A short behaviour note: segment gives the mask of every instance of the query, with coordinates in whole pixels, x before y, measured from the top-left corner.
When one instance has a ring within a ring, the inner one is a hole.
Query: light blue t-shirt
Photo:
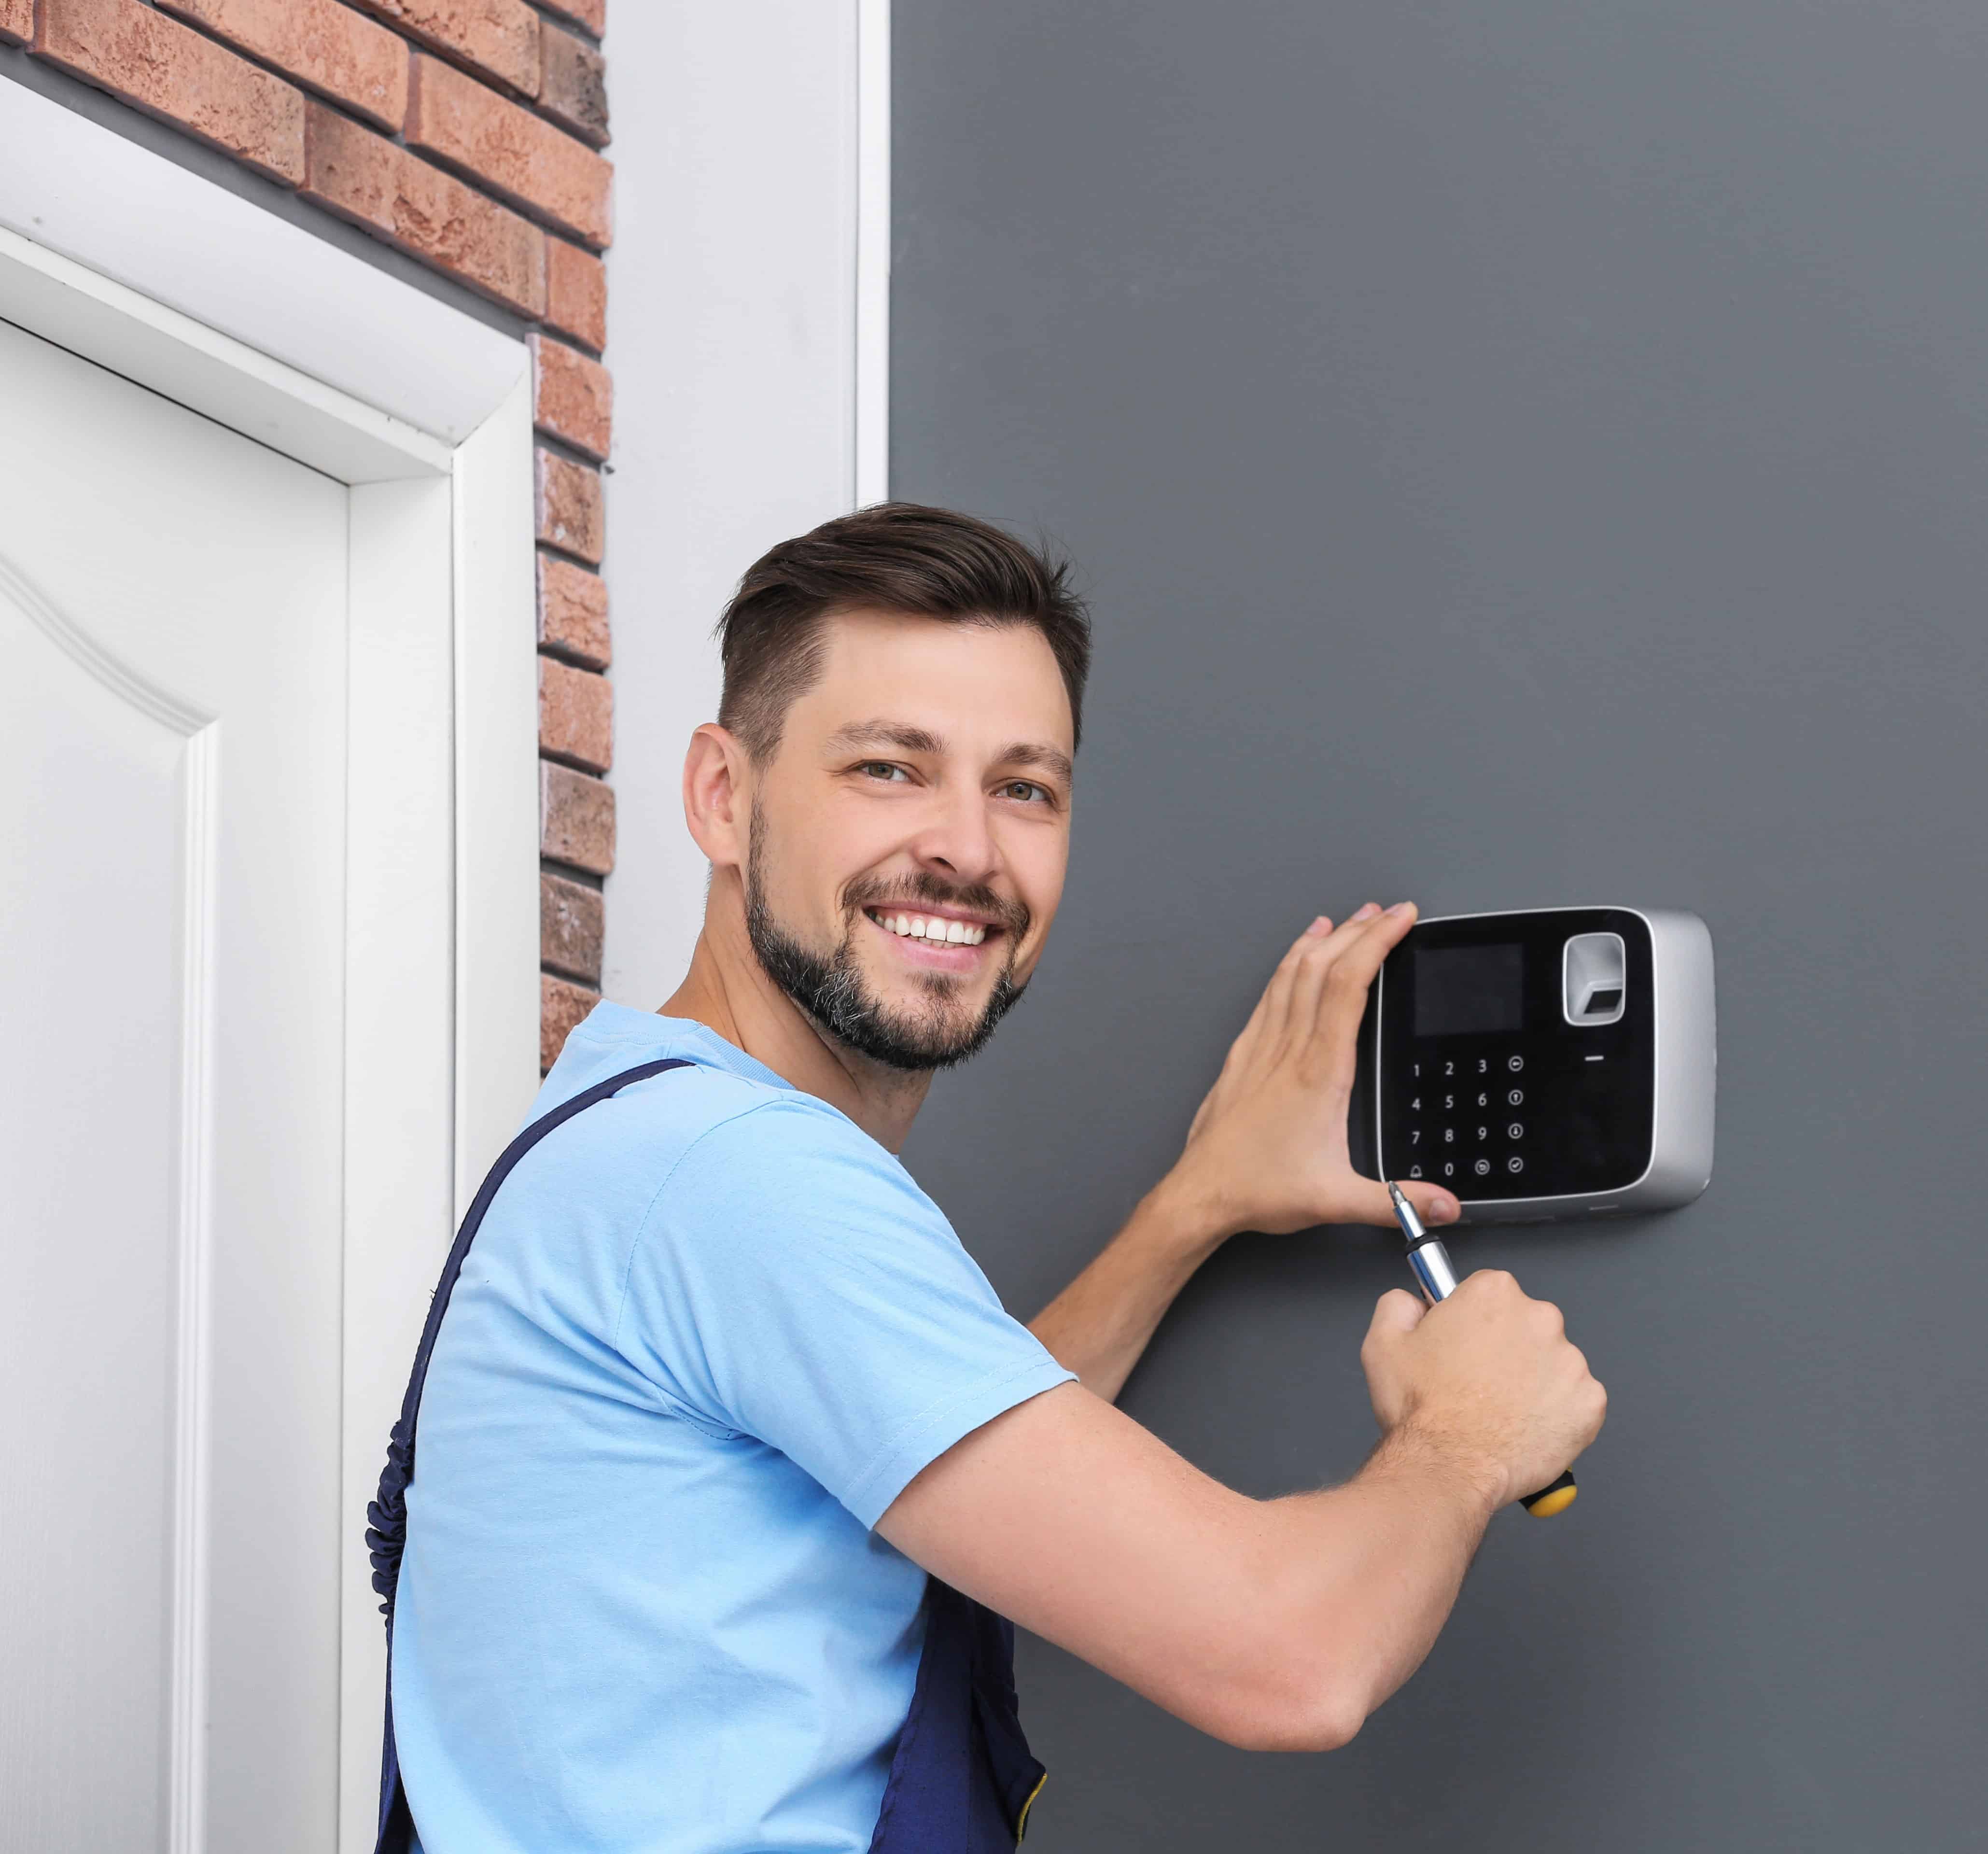
[[[917,1473],[965,1434],[1070,1376],[1007,1314],[939,1211],[894,1158],[846,1118],[699,1026],[603,1003],[573,1034],[542,1090],[533,1117],[617,1071],[666,1055],[694,1060],[590,1108],[544,1138],[517,1166],[489,1212],[457,1285],[425,1384],[394,1636],[394,1705],[401,1765],[425,1854],[865,1854],[922,1649],[924,1572],[869,1530]]]

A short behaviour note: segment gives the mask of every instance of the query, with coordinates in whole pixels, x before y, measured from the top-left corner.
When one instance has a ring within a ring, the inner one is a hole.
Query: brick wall
[[[542,1067],[597,997],[603,935],[603,884],[614,862],[614,795],[600,779],[612,762],[612,708],[603,496],[598,468],[610,453],[612,382],[599,357],[605,341],[605,249],[612,236],[612,193],[602,36],[606,0],[0,0],[0,42],[27,45],[30,53],[205,143],[529,321],[536,428],[541,851]]]

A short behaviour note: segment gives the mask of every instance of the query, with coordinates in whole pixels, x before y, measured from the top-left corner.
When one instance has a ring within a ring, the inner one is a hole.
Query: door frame
[[[482,1173],[514,1132],[538,1085],[537,756],[535,524],[530,367],[525,343],[38,93],[0,78],[0,317],[350,486],[344,1134],[339,1846],[372,1846],[385,1652],[360,1528],[441,1257]],[[203,1849],[205,1395],[194,1369],[205,1311],[201,1027],[194,1025],[184,1055],[182,1246],[170,1849],[183,1854]]]

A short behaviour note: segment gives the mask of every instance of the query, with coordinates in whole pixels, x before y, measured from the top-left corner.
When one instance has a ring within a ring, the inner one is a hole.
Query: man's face
[[[901,1070],[933,1069],[962,1061],[979,1048],[1031,976],[1060,900],[1067,857],[1073,745],[1070,705],[1053,652],[1033,626],[986,627],[861,611],[827,621],[820,676],[788,709],[776,753],[755,773],[746,885],[748,925],[755,951],[773,978],[830,1035],[862,1054]]]

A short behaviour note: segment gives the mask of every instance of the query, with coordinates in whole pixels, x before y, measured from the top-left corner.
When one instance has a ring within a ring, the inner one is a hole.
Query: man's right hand
[[[1390,1291],[1378,1302],[1361,1354],[1374,1411],[1384,1432],[1448,1455],[1466,1472],[1482,1473],[1501,1504],[1545,1488],[1591,1443],[1604,1422],[1608,1398],[1581,1352],[1567,1339],[1561,1313],[1553,1304],[1528,1297],[1509,1273],[1483,1270],[1466,1278],[1452,1296],[1432,1308],[1405,1290]]]

